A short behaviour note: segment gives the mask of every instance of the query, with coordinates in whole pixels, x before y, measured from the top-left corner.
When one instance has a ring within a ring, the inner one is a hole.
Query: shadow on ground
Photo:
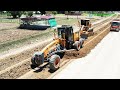
[[[115,30],[114,30],[110,30],[110,32],[120,32]]]
[[[21,26],[17,27],[17,29],[21,29],[32,30],[46,30],[51,27],[48,26],[44,26],[34,25],[23,25],[25,26],[19,25]]]

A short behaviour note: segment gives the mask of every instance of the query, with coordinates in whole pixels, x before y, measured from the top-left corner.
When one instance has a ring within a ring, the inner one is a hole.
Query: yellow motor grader
[[[80,31],[81,29],[80,34],[81,37],[86,39],[90,36],[94,35],[93,28],[91,28],[91,23],[89,19],[81,19],[80,26],[79,24],[80,28]]]
[[[82,48],[84,42],[84,38],[81,38],[80,33],[80,28],[76,28],[72,26],[68,25],[62,25],[62,26],[57,28],[57,29],[54,30],[55,34],[54,32],[54,37],[53,41],[44,48],[39,52],[37,52],[32,56],[31,60],[32,64],[31,66],[34,66],[34,68],[39,66],[43,64],[45,61],[49,62],[50,68],[52,70],[57,70],[60,66],[61,59],[60,57],[60,53],[67,51],[65,50],[76,49],[77,51],[81,50],[79,49]]]

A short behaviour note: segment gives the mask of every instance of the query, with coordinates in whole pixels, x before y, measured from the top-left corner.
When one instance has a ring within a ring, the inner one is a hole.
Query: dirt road
[[[20,48],[23,46],[28,46],[32,43],[42,42],[41,41],[41,40],[49,38],[48,37],[49,34],[51,38],[54,36],[50,35],[54,33],[52,33],[53,29],[48,29],[44,31],[45,30],[30,30],[22,29],[18,29],[16,25],[20,25],[19,24],[13,23],[0,23],[1,28],[0,29],[0,37],[1,35],[0,40],[0,56],[10,52],[10,51],[14,52],[11,50],[15,49]],[[60,19],[62,20],[57,20],[58,24],[64,24],[68,23],[66,24],[72,25],[77,24],[77,21],[79,20],[75,19],[68,19],[70,20],[64,19]],[[98,20],[100,19],[96,19],[92,18],[91,20],[90,18],[91,22],[99,21]]]
[[[43,48],[39,46],[39,49],[38,46],[36,48],[32,48],[30,51],[26,51],[22,52],[19,54],[14,55],[6,58],[7,59],[1,59],[1,63],[0,64],[1,68],[0,69],[1,69],[0,74],[0,78],[9,79],[7,78],[13,79],[17,78],[28,72],[28,74],[31,69],[30,68],[30,58],[34,51],[35,52],[36,50],[39,51],[37,50]],[[48,67],[47,69],[43,69],[43,71],[39,73],[40,78],[47,78],[51,73],[48,72]],[[99,31],[98,32],[98,33],[102,31],[101,30]],[[82,51],[87,51],[85,50],[84,50]],[[40,41],[39,44],[41,43]],[[23,73],[20,73],[21,72]]]
[[[76,50],[74,51],[72,51],[66,52],[64,56],[61,61],[62,62],[62,66],[61,67],[64,65],[66,64],[64,63],[69,63],[70,59],[74,58],[83,57],[88,53],[89,53],[91,49],[95,47],[98,42],[99,44],[99,42],[103,37],[104,39],[104,35],[105,37],[108,32],[109,34],[109,23],[108,25],[104,27],[104,28],[102,28],[96,32],[95,31],[96,34],[92,37],[91,37],[87,40],[85,42],[84,48],[77,52]],[[18,78],[19,79],[40,79],[38,78],[43,79],[44,79],[50,76],[52,74],[53,75],[57,72],[53,73],[53,74],[49,72],[49,69],[47,68],[41,68],[43,69],[38,68],[37,70],[35,68],[35,72],[36,71],[39,71],[36,73],[32,70],[29,72],[25,74]],[[94,38],[94,43],[93,41]],[[106,27],[106,30],[105,28]]]
[[[120,50],[119,46],[120,48],[120,32],[110,32],[91,52],[91,53],[87,55],[87,56],[83,58],[77,59],[73,61],[67,66],[59,73],[53,77],[51,78],[54,79],[120,79]]]

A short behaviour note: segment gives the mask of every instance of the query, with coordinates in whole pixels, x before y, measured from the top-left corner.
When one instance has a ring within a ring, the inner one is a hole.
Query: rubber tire
[[[31,58],[32,65],[36,66],[35,67],[39,66],[38,63],[37,65],[34,59],[34,57]]]
[[[56,55],[52,55],[49,62],[50,68],[50,69],[54,71],[58,69],[60,66],[60,56],[55,54]],[[57,65],[55,65],[55,63],[57,59],[57,57],[59,61]]]
[[[115,31],[119,32],[119,28],[118,30]]]
[[[80,50],[81,46],[79,41],[75,41],[75,45],[74,43],[75,47],[75,48],[78,52]]]
[[[80,45],[81,45],[80,48],[83,48],[84,40],[82,39],[83,40],[79,39]]]

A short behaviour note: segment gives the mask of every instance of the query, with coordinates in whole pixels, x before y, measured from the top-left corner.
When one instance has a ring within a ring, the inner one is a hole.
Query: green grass
[[[8,14],[0,14],[0,23],[19,23],[19,19],[13,19],[9,16],[6,15]],[[10,18],[10,19],[9,20],[9,18]]]
[[[92,14],[95,16],[101,16],[105,17],[114,15],[116,14],[103,14],[99,13],[101,14]]]
[[[71,22],[72,23],[76,23],[74,22],[78,20],[76,19],[72,19],[62,18],[64,19],[60,18],[56,18],[57,23],[60,24],[65,24]],[[5,19],[1,18],[0,21],[0,23],[18,23],[19,25],[19,19]]]
[[[65,14],[57,14],[54,16],[65,16]]]
[[[59,25],[66,24],[73,25],[75,22],[76,24],[78,20],[76,19],[64,19],[57,21],[58,26]]]
[[[19,19],[5,19],[1,18],[0,21],[0,23],[19,23]]]

